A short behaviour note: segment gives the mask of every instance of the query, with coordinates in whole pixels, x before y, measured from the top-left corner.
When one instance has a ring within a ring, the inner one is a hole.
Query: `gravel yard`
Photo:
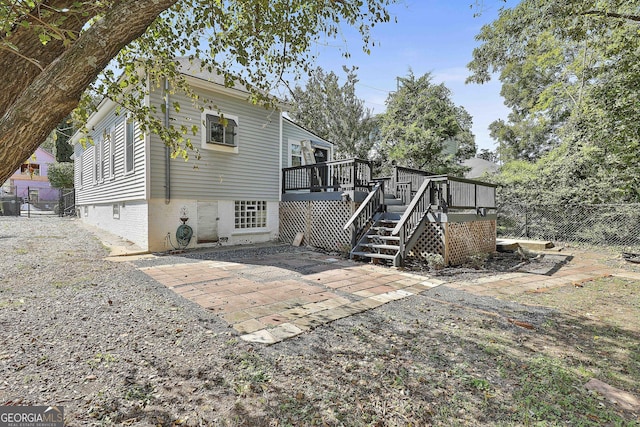
[[[534,295],[525,301],[529,305],[472,294],[444,285],[354,316],[344,318],[273,346],[244,343],[223,319],[170,291],[141,272],[134,263],[106,261],[107,249],[74,220],[55,218],[0,218],[0,404],[64,406],[66,425],[229,425],[254,426],[343,425],[347,426],[496,425],[639,425],[636,412],[624,410],[581,388],[593,376],[631,393],[640,394],[640,330],[627,322],[594,321],[578,314],[551,308],[554,299],[541,301]],[[622,280],[604,288],[610,293],[613,315],[620,311],[632,319],[640,314],[636,281]],[[442,273],[456,281],[479,274],[469,269]],[[230,256],[220,252],[190,254],[192,260]],[[282,246],[272,250],[305,251]],[[579,289],[588,298],[589,284]],[[235,252],[233,259],[241,263],[241,255]],[[484,270],[479,276],[496,273]]]

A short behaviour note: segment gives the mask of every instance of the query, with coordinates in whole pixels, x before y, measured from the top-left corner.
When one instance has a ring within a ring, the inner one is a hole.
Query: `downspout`
[[[283,184],[283,171],[282,173],[283,165],[283,113],[280,109],[279,114],[279,174],[278,172],[279,178],[279,200],[282,201]]]
[[[170,204],[171,198],[171,171],[170,169],[171,151],[169,146],[165,141],[165,204]],[[170,115],[169,110],[170,106],[169,93],[169,83],[167,78],[165,76],[164,81],[164,87],[165,109],[164,125],[168,130],[169,126]]]

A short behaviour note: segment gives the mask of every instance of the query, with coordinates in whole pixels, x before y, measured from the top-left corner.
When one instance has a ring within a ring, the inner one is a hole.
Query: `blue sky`
[[[469,7],[476,0],[404,0],[388,8],[392,16],[392,22],[375,26],[372,31],[372,39],[376,45],[369,56],[363,52],[361,38],[355,29],[344,26],[343,32],[337,40],[329,39],[317,46],[318,65],[327,70],[332,70],[343,77],[342,65],[359,67],[357,73],[360,83],[356,86],[358,95],[374,113],[384,112],[387,93],[396,89],[396,76],[406,76],[410,68],[417,77],[431,71],[436,83],[443,82],[453,92],[452,99],[458,105],[462,105],[473,117],[473,130],[478,148],[496,149],[486,126],[498,118],[506,118],[508,111],[500,94],[500,85],[497,79],[483,85],[463,83],[469,74],[466,65],[472,58],[472,49],[479,44],[474,40],[483,24],[492,22],[497,16],[500,7],[506,4],[498,0],[477,1],[481,9]],[[343,58],[340,53],[347,49],[351,55],[349,59]],[[507,6],[512,7],[515,1],[508,1]],[[480,16],[473,15],[481,10]]]

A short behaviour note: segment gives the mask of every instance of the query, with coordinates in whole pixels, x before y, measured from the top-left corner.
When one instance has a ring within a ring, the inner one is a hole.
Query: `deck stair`
[[[391,263],[396,259],[400,250],[400,237],[391,235],[395,227],[406,210],[408,206],[403,204],[401,200],[385,194],[385,212],[378,215],[373,224],[351,251],[351,257],[356,259],[360,258],[373,260],[373,262],[388,261]]]

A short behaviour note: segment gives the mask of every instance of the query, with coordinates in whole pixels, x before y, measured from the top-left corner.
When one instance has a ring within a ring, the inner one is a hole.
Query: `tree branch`
[[[624,14],[599,10],[590,10],[580,13],[583,15],[593,15],[600,16],[609,17],[628,20],[638,22],[640,22],[640,15]]]
[[[19,95],[51,62],[65,51],[65,44],[60,40],[52,40],[45,45],[41,41],[34,26],[46,24],[52,27],[60,19],[65,18],[62,31],[79,33],[87,21],[95,16],[98,10],[91,7],[92,12],[85,15],[78,13],[71,14],[60,12],[52,12],[48,15],[46,20],[34,17],[39,14],[37,10],[31,11],[30,15],[23,15],[16,20],[13,30],[8,37],[1,39],[0,43],[10,48],[0,50],[0,76],[15,76],[15,78],[7,79],[0,79],[0,112],[6,111]],[[73,7],[74,0],[52,0],[45,3],[50,7],[56,10]],[[20,69],[21,73],[16,73],[15,69]],[[17,25],[22,22],[28,25]]]
[[[101,19],[97,21],[74,41],[67,50],[53,60],[19,95],[8,109],[0,110],[4,113],[0,118],[0,182],[4,182],[35,150],[46,138],[51,130],[76,107],[83,92],[124,46],[139,37],[161,12],[172,6],[178,0],[123,0],[114,4]]]

